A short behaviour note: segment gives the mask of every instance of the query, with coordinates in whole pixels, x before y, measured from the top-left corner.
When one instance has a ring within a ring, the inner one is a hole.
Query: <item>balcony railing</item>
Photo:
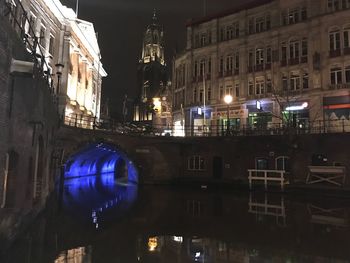
[[[350,83],[346,83],[344,84],[340,83],[338,84],[333,84],[329,85],[329,89],[331,90],[344,89],[349,89],[350,87]]]
[[[225,71],[225,77],[233,76],[232,75],[232,70],[229,70]]]
[[[255,67],[255,71],[257,72],[265,70],[264,69],[264,64],[257,64]]]
[[[344,47],[344,55],[350,55],[350,47],[346,47],[345,49]]]
[[[308,61],[308,57],[307,56],[303,56],[302,58],[301,56],[301,63],[307,63]]]
[[[341,49],[338,49],[334,50],[330,50],[329,55],[330,58],[332,58],[336,57],[341,56]]]
[[[291,123],[287,124],[279,123],[270,123],[261,126],[253,125],[242,125],[237,127],[231,126],[227,129],[227,125],[210,125],[206,126],[200,125],[185,126],[182,130],[185,132],[186,136],[211,136],[215,137],[220,136],[273,136],[295,134],[317,134],[340,133],[350,133],[350,120],[343,119],[345,120],[322,120],[310,122],[304,127],[300,127]],[[130,124],[118,122],[112,119],[98,119],[92,116],[76,114],[72,114],[71,116],[67,116],[62,119],[65,125],[77,128],[99,130],[103,130],[113,132],[133,135],[154,136],[160,135],[162,130],[164,130],[164,125],[155,125],[148,127],[147,132],[142,128],[144,124],[138,123],[137,122]],[[166,130],[174,130],[179,129],[174,126],[167,125]]]
[[[289,65],[296,65],[300,63],[299,60],[299,58],[297,57],[295,58],[290,58],[289,61]]]

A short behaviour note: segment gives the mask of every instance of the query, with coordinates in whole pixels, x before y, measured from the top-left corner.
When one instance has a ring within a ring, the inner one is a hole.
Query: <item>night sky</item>
[[[171,66],[171,59],[175,53],[175,50],[182,51],[185,45],[186,28],[185,25],[189,19],[202,17],[204,13],[204,0],[79,0],[79,18],[87,20],[94,23],[95,29],[98,33],[103,65],[109,76],[103,80],[102,95],[103,102],[109,97],[110,113],[115,118],[121,118],[122,102],[125,93],[131,98],[136,97],[137,91],[137,63],[141,56],[143,34],[147,26],[151,21],[154,9],[156,9],[159,22],[163,25],[165,33],[165,55],[168,66]],[[237,5],[248,2],[247,0],[207,0],[207,14],[214,14]],[[75,8],[75,0],[62,0],[63,4]]]

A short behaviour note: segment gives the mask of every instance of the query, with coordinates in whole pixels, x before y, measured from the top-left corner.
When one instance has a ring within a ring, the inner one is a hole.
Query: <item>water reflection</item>
[[[317,263],[330,262],[350,262],[350,228],[349,224],[350,214],[350,200],[340,199],[317,199],[317,198],[258,193],[226,193],[157,187],[142,187],[137,190],[113,183],[112,176],[107,174],[105,178],[96,178],[91,188],[88,179],[79,185],[86,185],[80,190],[75,190],[75,183],[68,187],[72,202],[68,204],[68,195],[65,202],[68,209],[60,213],[45,217],[45,231],[40,232],[34,229],[26,233],[25,237],[31,236],[31,244],[37,244],[31,247],[30,260],[4,261],[5,262],[124,262],[169,262],[226,262],[313,262]],[[80,205],[85,205],[90,214],[83,214],[93,225],[81,224]],[[35,242],[37,233],[43,233],[46,242]],[[99,190],[98,184],[106,185],[103,191]],[[9,255],[21,255],[13,250]],[[91,189],[90,196],[87,189]],[[77,213],[72,216],[73,210]]]
[[[95,228],[99,228],[102,222],[109,218],[113,219],[120,216],[129,209],[130,209],[137,198],[137,185],[130,183],[117,180],[114,172],[112,173],[105,173],[98,175],[72,178],[68,180],[65,180],[63,196],[63,208],[65,212],[70,214],[81,221],[86,222],[90,221],[94,224]]]
[[[82,247],[78,248],[72,249],[62,252],[54,262],[55,263],[88,263],[92,262],[91,253],[92,252],[90,247],[84,248],[86,247]]]

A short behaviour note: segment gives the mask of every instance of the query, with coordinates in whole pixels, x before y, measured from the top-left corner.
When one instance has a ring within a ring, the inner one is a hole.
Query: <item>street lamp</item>
[[[228,94],[229,95],[225,95],[224,100],[224,101],[227,105],[227,123],[226,134],[228,137],[229,133],[229,106],[232,102],[233,98],[232,96]]]
[[[55,65],[56,69],[56,72],[58,79],[56,92],[58,96],[59,93],[60,87],[60,81],[62,73],[64,66],[63,64],[59,63]]]

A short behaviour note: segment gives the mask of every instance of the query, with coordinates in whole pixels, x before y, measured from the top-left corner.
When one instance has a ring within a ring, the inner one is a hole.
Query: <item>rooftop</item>
[[[186,25],[187,27],[192,26],[198,25],[209,21],[215,19],[227,16],[245,10],[254,8],[263,5],[264,5],[272,2],[276,0],[254,0],[249,2],[239,4],[232,8],[219,13],[218,13],[200,18],[196,19],[192,19],[187,22]]]

